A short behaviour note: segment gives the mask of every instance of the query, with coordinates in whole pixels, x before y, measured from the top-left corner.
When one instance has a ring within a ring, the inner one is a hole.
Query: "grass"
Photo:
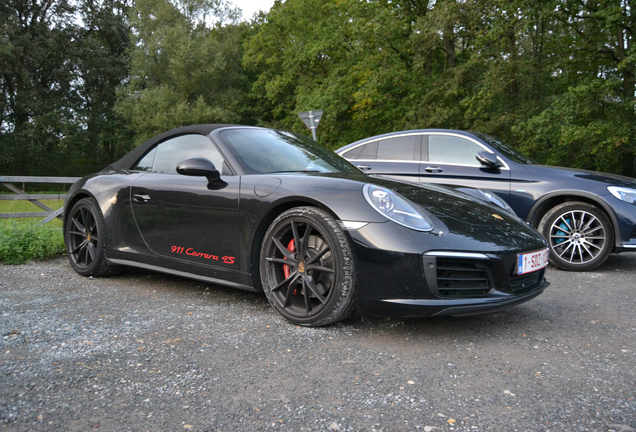
[[[36,224],[44,218],[19,218],[14,219],[0,219],[0,263],[9,264],[21,264],[29,261],[50,259],[65,252],[62,229],[62,222],[58,219],[41,226]],[[0,200],[0,213],[12,213],[44,211],[28,201],[20,200]],[[62,207],[64,200],[41,200],[42,203],[55,210]]]

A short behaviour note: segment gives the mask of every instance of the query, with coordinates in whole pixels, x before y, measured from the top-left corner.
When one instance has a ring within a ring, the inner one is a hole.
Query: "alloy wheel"
[[[87,206],[80,206],[75,208],[75,212],[71,216],[67,233],[67,237],[69,244],[69,255],[78,268],[89,268],[96,258],[100,242],[99,233],[95,216]]]
[[[336,270],[334,264],[331,248],[317,229],[312,223],[292,218],[287,225],[281,227],[278,233],[272,237],[272,245],[265,258],[270,265],[270,282],[272,286],[271,290],[277,303],[291,314],[307,318],[317,314],[325,307],[331,294]]]
[[[574,264],[583,264],[588,263],[594,260],[603,252],[607,238],[607,234],[603,223],[592,213],[582,210],[573,210],[562,214],[552,223],[549,232],[549,240],[553,251],[559,259]]]
[[[295,207],[284,212],[272,222],[265,236],[261,250],[260,271],[262,285],[269,302],[276,311],[287,320],[298,325],[319,326],[331,324],[346,318],[353,310],[355,303],[355,273],[352,252],[347,236],[330,214],[320,209],[313,207]]]

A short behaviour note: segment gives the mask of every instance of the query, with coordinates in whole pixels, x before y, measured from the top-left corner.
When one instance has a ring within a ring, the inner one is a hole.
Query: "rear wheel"
[[[118,273],[121,269],[109,265],[105,258],[105,250],[106,234],[104,218],[96,202],[90,198],[85,198],[80,200],[72,207],[65,225],[65,241],[70,263],[76,272],[84,276],[106,276]]]
[[[267,232],[261,249],[260,262],[261,279],[265,293],[270,303],[277,312],[290,322],[306,326],[320,326],[335,323],[347,317],[351,312],[355,303],[355,278],[353,257],[347,236],[330,215],[322,210],[314,207],[297,207],[284,212],[272,223]]]
[[[614,232],[609,218],[595,206],[581,202],[565,202],[551,209],[542,219],[539,225],[539,230],[548,241],[550,248],[550,262],[561,269],[573,271],[583,271],[592,269],[600,265],[607,259],[613,248]]]

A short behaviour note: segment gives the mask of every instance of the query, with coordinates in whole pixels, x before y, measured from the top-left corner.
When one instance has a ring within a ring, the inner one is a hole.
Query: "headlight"
[[[498,206],[504,209],[513,214],[515,214],[514,210],[513,210],[508,203],[495,194],[481,189],[477,189],[486,200],[493,203]]]
[[[612,186],[610,186],[607,188],[612,195],[621,200],[627,202],[631,204],[636,204],[636,190],[631,188]]]
[[[392,190],[382,187],[370,184],[365,184],[363,191],[365,198],[374,209],[387,218],[399,224],[418,231],[430,231],[434,228],[430,219],[416,210],[407,200]]]

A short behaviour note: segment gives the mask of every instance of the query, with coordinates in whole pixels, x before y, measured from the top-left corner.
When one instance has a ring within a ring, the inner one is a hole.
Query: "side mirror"
[[[228,184],[220,179],[220,174],[211,161],[205,158],[199,157],[193,157],[181,161],[177,166],[177,173],[182,175],[200,177],[206,177],[208,180],[208,189],[220,189],[226,186]]]
[[[494,169],[499,168],[503,166],[499,160],[497,159],[496,155],[485,151],[481,151],[477,153],[476,158],[481,164],[487,168]]]

